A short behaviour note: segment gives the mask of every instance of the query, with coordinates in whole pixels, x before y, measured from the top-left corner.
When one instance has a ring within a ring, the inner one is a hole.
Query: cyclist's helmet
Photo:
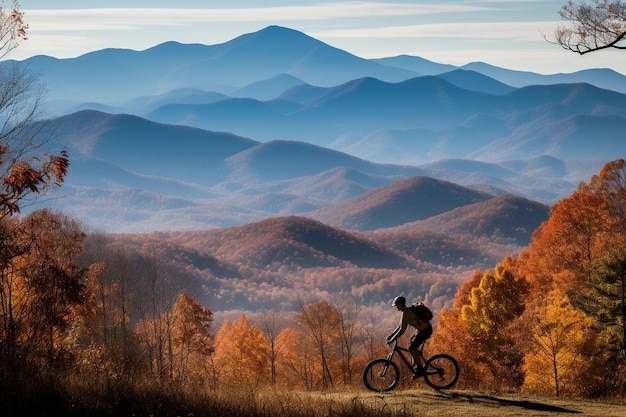
[[[396,296],[398,297],[395,297],[392,303],[392,306],[396,306],[398,304],[406,305],[406,301],[405,297],[401,296]]]

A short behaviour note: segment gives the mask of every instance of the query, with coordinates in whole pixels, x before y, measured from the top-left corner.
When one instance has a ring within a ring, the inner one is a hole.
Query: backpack
[[[433,314],[431,310],[426,306],[422,303],[414,303],[409,306],[409,307],[413,313],[415,313],[418,318],[424,321],[428,321],[432,320],[433,316]]]

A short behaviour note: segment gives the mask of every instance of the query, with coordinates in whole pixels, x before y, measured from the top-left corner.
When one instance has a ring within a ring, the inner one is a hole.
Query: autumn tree
[[[592,320],[581,311],[576,309],[562,291],[556,289],[545,295],[535,299],[523,319],[527,322],[526,330],[531,342],[525,358],[524,369],[525,373],[524,388],[537,392],[550,394],[575,396],[595,394],[602,376],[598,374],[598,369],[606,369],[594,355],[597,339],[595,332],[591,331]]]
[[[0,62],[0,166],[0,285],[2,293],[2,317],[4,328],[1,344],[8,343],[2,350],[10,356],[18,354],[14,350],[19,342],[16,315],[27,312],[17,312],[15,302],[23,307],[34,308],[30,303],[36,301],[31,299],[34,282],[28,282],[28,277],[24,276],[29,247],[22,241],[15,241],[17,230],[26,231],[24,223],[14,221],[8,218],[21,211],[28,198],[41,193],[49,187],[60,184],[66,175],[69,163],[66,153],[62,151],[56,155],[45,152],[42,148],[46,141],[44,123],[37,119],[41,116],[42,90],[36,78],[23,67],[9,62]],[[0,4],[0,58],[4,57],[18,46],[20,42],[27,39],[27,28],[19,3],[15,0],[9,9]],[[59,274],[66,273],[55,265],[49,265],[49,270],[38,270],[52,275],[52,281],[56,280]],[[48,311],[48,319],[53,320],[58,312]],[[37,286],[49,282],[42,279],[37,281]],[[6,363],[18,366],[16,362],[10,359]],[[34,270],[35,266],[29,265],[30,271]]]
[[[277,363],[277,381],[279,385],[284,386],[311,389],[314,387],[314,379],[315,375],[320,373],[315,371],[318,366],[318,362],[316,358],[314,341],[300,330],[292,327],[285,327],[279,334],[277,338],[277,343],[284,347]]]
[[[522,381],[521,369],[523,356],[515,347],[515,339],[511,332],[511,326],[515,321],[525,310],[525,298],[528,293],[528,284],[525,277],[518,275],[514,259],[509,257],[495,267],[495,271],[487,271],[483,273],[480,282],[477,287],[472,288],[468,302],[461,309],[461,317],[471,335],[473,345],[468,359],[478,361],[487,364],[488,373],[483,376],[483,380],[487,383],[491,382],[500,385],[520,386]]]
[[[327,301],[321,301],[305,305],[302,305],[296,317],[296,322],[315,347],[315,352],[317,357],[319,369],[319,378],[321,387],[326,388],[333,387],[335,383],[334,378],[334,372],[331,371],[333,361],[337,359],[341,343],[339,333],[340,318],[336,308],[335,308]]]
[[[166,382],[173,378],[173,346],[172,331],[174,323],[173,314],[173,307],[185,278],[185,274],[173,269],[159,253],[159,248],[149,244],[146,248],[142,248],[141,256],[136,260],[137,266],[132,270],[139,278],[135,284],[135,292],[142,295],[134,298],[134,307],[140,320],[138,329],[147,350],[153,375],[162,382]]]
[[[124,375],[129,382],[133,381],[139,372],[138,355],[139,349],[131,316],[133,287],[129,280],[137,274],[132,262],[139,257],[135,252],[117,245],[105,234],[93,233],[88,236],[83,245],[84,250],[79,259],[82,263],[98,269],[98,273],[93,273],[85,283],[90,298],[86,300],[87,316],[83,318],[87,325],[88,343],[83,346],[85,356],[81,363],[92,368],[93,375],[104,383],[108,391],[112,382],[120,380],[119,375]]]
[[[334,298],[333,303],[338,315],[338,333],[340,345],[341,359],[341,372],[343,383],[347,385],[351,383],[353,379],[355,358],[358,350],[360,336],[359,331],[361,323],[359,322],[360,312],[359,306],[351,299],[345,296],[345,293]]]
[[[200,383],[207,375],[208,371],[209,357],[213,352],[213,337],[211,331],[211,325],[213,321],[213,313],[208,307],[204,307],[185,292],[181,292],[174,306],[172,335],[173,343],[173,375],[180,382],[184,383],[189,382]]]
[[[24,13],[21,9],[19,2],[15,0],[12,3],[12,7],[8,8],[4,7],[4,1],[0,2],[0,59],[5,57],[9,53],[18,46],[21,41],[27,40],[27,31],[29,27],[24,20]]]
[[[569,295],[580,293],[593,278],[593,262],[604,255],[608,247],[614,244],[616,236],[613,231],[609,212],[603,198],[587,184],[581,183],[575,192],[561,200],[552,207],[550,217],[533,234],[533,241],[530,246],[528,253],[524,255],[523,268],[536,293],[541,294],[551,290],[554,285],[562,287]]]
[[[63,215],[46,210],[40,210],[32,213],[20,221],[5,219],[0,223],[4,226],[12,224],[11,233],[5,236],[4,247],[16,252],[0,268],[0,344],[1,363],[19,372],[34,366],[40,369],[51,369],[61,365],[67,359],[66,332],[71,323],[73,307],[83,302],[83,283],[87,270],[78,265],[74,258],[82,249],[84,234],[78,223]]]
[[[609,162],[603,166],[599,174],[592,177],[590,181],[590,186],[594,193],[599,196],[603,202],[607,211],[610,231],[607,237],[611,237],[611,245],[626,245],[626,159],[618,159]]]
[[[267,345],[265,351],[268,355],[268,360],[270,367],[270,372],[271,384],[274,385],[277,383],[278,362],[284,349],[284,339],[280,339],[279,337],[281,330],[279,323],[279,315],[276,311],[272,310],[262,314],[260,327],[264,334]]]
[[[219,370],[219,379],[221,383],[233,386],[257,386],[263,381],[268,373],[268,369],[266,359],[268,355],[266,350],[267,344],[264,334],[258,326],[250,323],[246,315],[241,315],[237,320],[233,321],[226,319],[218,331],[215,338],[215,355],[214,360]]]
[[[435,352],[447,352],[456,358],[463,370],[460,376],[459,385],[474,386],[480,386],[484,375],[489,373],[488,364],[478,360],[473,353],[476,349],[474,338],[467,323],[461,317],[463,306],[469,305],[472,290],[480,285],[483,275],[481,271],[475,271],[468,280],[461,284],[456,293],[451,308],[444,308],[438,313],[436,326],[427,348]]]
[[[620,0],[598,0],[574,2],[570,0],[559,11],[560,17],[570,23],[566,26],[559,26],[555,31],[555,42],[563,48],[581,55],[592,52],[610,48],[622,50],[626,48],[626,4]]]

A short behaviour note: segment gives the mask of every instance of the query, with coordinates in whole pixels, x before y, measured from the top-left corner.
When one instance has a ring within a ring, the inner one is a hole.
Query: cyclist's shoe
[[[424,371],[423,367],[419,366],[417,366],[414,371],[412,376],[411,379],[417,379],[423,376],[424,375]]]

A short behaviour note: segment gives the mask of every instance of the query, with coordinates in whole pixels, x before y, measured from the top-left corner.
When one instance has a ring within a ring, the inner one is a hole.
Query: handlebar
[[[391,345],[392,349],[396,347],[398,343],[398,339],[396,339],[398,338],[394,339],[394,341],[390,342],[386,342],[387,345]]]

